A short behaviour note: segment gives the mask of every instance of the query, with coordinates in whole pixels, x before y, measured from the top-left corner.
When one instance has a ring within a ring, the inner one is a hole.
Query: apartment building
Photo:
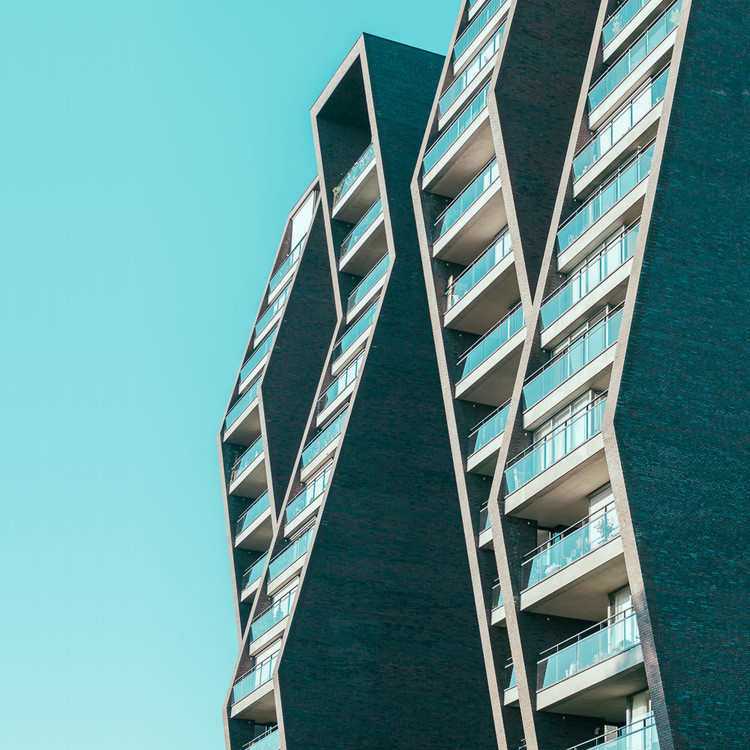
[[[678,0],[475,0],[462,3],[446,59],[364,34],[311,109],[319,174],[292,210],[219,437],[241,652],[224,710],[228,748],[316,748],[491,748],[539,750],[685,750],[746,748],[748,672],[738,669],[747,650],[747,617],[741,592],[748,565],[729,522],[746,516],[748,380],[741,356],[747,307],[740,248],[745,237],[741,46],[725,42],[741,28],[741,4]]]

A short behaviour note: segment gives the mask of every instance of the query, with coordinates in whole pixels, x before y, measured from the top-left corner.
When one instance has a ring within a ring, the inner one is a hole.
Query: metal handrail
[[[477,180],[481,178],[487,170],[498,158],[494,155],[477,173],[468,184],[449,204],[437,217],[434,223],[436,226],[446,214],[474,184]],[[467,209],[474,204],[485,191],[482,192],[467,208]]]
[[[259,503],[269,500],[269,508],[270,506],[270,499],[268,489],[259,496],[252,503],[239,517],[236,523],[236,533],[238,534],[244,531],[244,520],[253,509],[257,510]]]
[[[371,143],[348,171],[337,186],[333,188],[333,206],[335,206],[364,170],[372,161],[375,155],[374,144]],[[354,176],[349,185],[344,185],[353,174]]]
[[[516,306],[509,311],[503,318],[488,331],[484,334],[465,351],[458,359],[457,364],[461,364],[475,348],[485,341],[488,337],[520,309],[522,308],[522,304],[520,301]]]
[[[655,729],[656,724],[654,718],[653,713],[649,712],[641,718],[623,726],[609,731],[603,734],[566,749],[569,750],[588,750],[588,748],[595,748],[621,737],[626,737],[632,734],[649,729]]]
[[[634,609],[630,606],[629,608],[610,616],[569,638],[564,640],[553,646],[540,652],[539,657],[538,664],[549,659],[553,655],[595,633],[597,633],[619,622],[623,622],[630,617],[634,615]]]
[[[260,740],[265,740],[274,733],[278,733],[278,726],[273,726],[266,730],[263,734],[259,735],[248,743],[242,746],[242,750],[248,750],[262,741]]]
[[[471,262],[459,275],[454,278],[444,292],[444,296],[449,296],[457,284],[469,273],[473,270],[475,266],[483,260],[486,255],[500,243],[505,237],[509,235],[509,228],[504,231],[501,231],[481,252],[474,261]],[[513,249],[509,244],[507,249],[503,254],[500,259],[501,260],[511,254]]]
[[[354,226],[341,242],[342,250],[348,243],[353,234],[361,227],[365,227],[365,232],[383,212],[382,198],[378,197],[374,203],[370,206],[360,220]],[[347,247],[343,254],[350,251],[351,247]],[[358,242],[361,237],[356,240]]]
[[[512,399],[509,400],[499,406],[495,409],[487,416],[473,427],[467,436],[470,438],[474,435],[487,423],[493,419],[501,412],[508,407]]]
[[[352,290],[347,299],[347,312],[351,312],[351,309],[362,300],[358,300],[353,306],[352,301],[355,297],[361,288],[365,286],[366,282],[370,281],[372,288],[385,274],[390,265],[390,256],[386,253]],[[366,293],[371,289],[366,289]]]

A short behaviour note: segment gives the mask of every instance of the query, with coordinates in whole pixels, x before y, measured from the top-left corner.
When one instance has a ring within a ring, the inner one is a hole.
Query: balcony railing
[[[331,360],[333,362],[345,353],[355,342],[373,323],[377,310],[377,302],[375,302],[350,326],[336,343],[333,348]]]
[[[307,507],[320,497],[326,489],[330,472],[330,467],[320,474],[288,503],[285,512],[286,522],[289,523]]]
[[[610,347],[616,343],[622,318],[622,305],[610,313],[608,317],[596,323],[587,331],[530,377],[523,389],[524,402],[527,409],[537,403]]]
[[[289,615],[297,590],[295,588],[283,597],[269,606],[266,610],[257,616],[251,623],[251,639],[254,640],[258,638],[269,630],[275,625]]]
[[[549,296],[543,304],[540,311],[541,327],[545,329],[564,314],[577,302],[585,296],[619,268],[633,255],[637,237],[639,224],[635,223],[621,232],[615,240],[607,241],[604,247],[595,251],[578,270],[567,279],[564,284]]]
[[[241,368],[240,377],[241,383],[252,372],[271,349],[275,338],[275,332],[266,337],[262,342],[251,354]]]
[[[491,19],[509,0],[491,0],[485,8],[479,13],[455,42],[453,52],[455,61],[459,58],[486,27]]]
[[[619,33],[650,0],[626,0],[612,15],[605,23],[602,32],[602,36],[603,48],[612,42]]]
[[[238,476],[260,456],[263,451],[262,435],[248,448],[238,458],[233,465],[231,473],[230,481],[234,481]]]
[[[435,223],[435,239],[439,238],[447,232],[495,182],[499,177],[499,169],[496,158],[493,158],[472,181],[450,204],[440,215]]]
[[[490,246],[469,266],[457,277],[453,281],[446,291],[446,311],[450,309],[482,280],[506,256],[512,251],[511,242],[509,232],[506,231],[494,240]]]
[[[243,746],[243,750],[280,750],[280,735],[277,727],[272,727],[249,743]]]
[[[651,142],[633,159],[623,166],[578,209],[565,223],[559,231],[557,237],[558,253],[563,252],[590,227],[645,179],[649,174],[655,145]]]
[[[225,421],[225,430],[234,424],[249,405],[254,401],[258,394],[258,390],[261,378],[257,378],[253,383],[237,402],[236,402],[228,412]]]
[[[243,590],[248,587],[260,578],[268,556],[267,552],[260,557],[247,569],[243,575]]]
[[[499,580],[494,583],[492,590],[491,605],[492,610],[497,609],[503,605],[503,600],[502,593]]]
[[[370,144],[363,154],[359,158],[355,164],[344,177],[337,187],[333,188],[333,206],[335,207],[349,189],[372,161],[375,155],[374,144]]]
[[[308,550],[314,527],[310,527],[307,531],[289,545],[269,562],[268,576],[269,580],[275,578],[305,554]]]
[[[607,732],[597,737],[570,748],[567,750],[659,750],[659,742],[653,716],[650,712],[642,718],[632,722],[627,725]]]
[[[630,609],[613,616],[583,631],[579,634],[561,643],[544,653],[538,663],[537,676],[537,691],[558,683],[582,671],[636,646],[641,642],[634,611]]]
[[[469,436],[469,455],[472,455],[489,443],[496,437],[504,432],[506,426],[510,401],[505,404],[500,406],[489,415],[481,422],[473,428]]]
[[[484,70],[499,48],[505,25],[504,23],[477,55],[472,59],[442,96],[438,103],[440,117],[444,114],[476,77]]]
[[[467,377],[470,373],[497,351],[514,335],[524,327],[524,312],[520,303],[507,314],[498,324],[485,334],[460,358],[458,363],[461,372],[460,379]]]
[[[527,483],[600,432],[606,403],[606,393],[604,393],[549,433],[535,442],[508,464],[505,473],[507,489],[509,494]]]
[[[669,71],[668,66],[649,81],[646,86],[635,95],[624,108],[599,129],[593,139],[580,150],[574,159],[572,167],[574,180],[578,179],[615,145],[639,122],[664,99]]]
[[[256,324],[255,331],[255,336],[259,337],[268,326],[275,316],[283,307],[290,289],[290,285],[287,285],[279,294],[273,302],[263,314]]]
[[[516,675],[514,667],[512,660],[509,659],[505,666],[506,674],[506,683],[505,690],[509,690],[513,688],[517,687]]]
[[[307,466],[314,459],[331,443],[341,434],[348,410],[344,409],[336,416],[334,420],[325,427],[316,437],[311,440],[302,452],[302,467]]]
[[[266,491],[256,499],[245,511],[239,518],[236,525],[236,535],[240,534],[252,524],[264,511],[270,507],[270,497],[268,491]]]
[[[490,529],[491,525],[489,514],[488,503],[486,503],[480,508],[479,527],[479,531],[480,533],[489,529]]]
[[[306,234],[297,243],[278,269],[272,276],[269,283],[269,294],[275,290],[290,270],[299,259],[301,255],[302,247],[306,237]]]
[[[575,562],[620,535],[619,523],[613,502],[561,532],[528,554],[522,565],[524,590],[534,586],[560,570]]]
[[[319,414],[325,410],[347,387],[357,379],[362,363],[364,355],[361,355],[339,375],[333,383],[321,396],[318,400],[316,407],[316,413]]]
[[[386,273],[390,263],[390,258],[387,253],[366,276],[361,280],[348,297],[347,308],[348,313],[358,304]]]
[[[254,667],[239,679],[233,687],[233,703],[236,703],[251,693],[272,678],[274,668],[279,654],[275,654]]]
[[[591,88],[588,95],[589,111],[593,112],[625,79],[677,26],[680,14],[682,0],[678,0],[670,6],[648,30],[613,63]]]
[[[432,146],[426,154],[423,161],[423,170],[426,174],[450,148],[486,108],[489,85],[486,85],[480,92],[462,111],[449,127]]]
[[[382,201],[379,197],[370,207],[365,214],[346,237],[342,243],[340,253],[341,257],[345,256],[356,244],[382,213]]]

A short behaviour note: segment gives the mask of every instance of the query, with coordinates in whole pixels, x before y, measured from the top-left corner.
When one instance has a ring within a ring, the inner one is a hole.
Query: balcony
[[[523,390],[525,408],[524,419],[524,429],[533,430],[554,412],[562,402],[567,402],[589,389],[601,391],[607,389],[622,317],[622,306],[610,312],[607,317],[592,325],[587,331],[528,378]]]
[[[235,533],[235,547],[252,550],[261,550],[268,549],[273,536],[272,532],[270,498],[269,493],[266,491],[249,506],[237,521]]]
[[[476,257],[479,250],[486,247],[507,223],[499,176],[499,167],[494,157],[472,181],[450,204],[437,219],[434,228],[433,256],[439,259],[469,265]]]
[[[671,52],[680,15],[682,0],[676,0],[648,29],[645,33],[618,58],[592,86],[588,94],[589,112],[589,128],[594,129],[636,89],[646,77],[663,66]]]
[[[626,697],[647,687],[639,633],[634,611],[629,610],[617,614],[583,631],[573,638],[559,644],[542,655],[537,668],[537,709],[576,715],[602,717],[605,721],[618,722],[625,716]]]
[[[479,519],[478,547],[484,549],[493,549],[491,524],[489,514],[488,503],[485,503],[480,510]]]
[[[333,189],[333,197],[332,218],[355,223],[379,197],[379,189],[374,157],[375,153],[374,144],[370,144],[354,165],[345,176],[338,186]]]
[[[525,325],[523,308],[520,303],[495,326],[477,341],[458,361],[459,379],[455,389],[455,397],[491,404],[510,398],[525,333]]]
[[[232,689],[232,698],[231,717],[235,718],[253,720],[259,723],[270,723],[276,719],[273,691],[273,675],[278,658],[278,654],[274,654],[258,664],[240,678],[234,685]]]
[[[283,629],[284,620],[289,616],[297,589],[295,588],[275,602],[255,617],[250,626],[250,654],[256,653],[261,650],[278,636]]]
[[[624,152],[644,145],[652,139],[662,110],[658,105],[662,102],[665,94],[669,71],[668,66],[650,80],[620,111],[598,130],[594,138],[580,150],[573,161],[574,197],[577,198],[601,177],[604,172],[611,169],[616,161]]]
[[[652,713],[646,716],[622,727],[609,731],[590,740],[570,748],[567,750],[659,750],[659,743]]]
[[[541,347],[548,348],[565,333],[581,324],[592,308],[621,300],[630,272],[630,266],[627,262],[632,258],[637,240],[639,224],[635,223],[619,233],[616,238],[607,240],[601,248],[594,251],[570,277],[544,301],[540,311],[540,326],[542,330]]]
[[[440,98],[438,103],[439,119],[438,125],[441,129],[455,113],[459,111],[464,103],[486,78],[491,73],[496,55],[499,49],[504,30],[504,23],[491,38],[463,69],[445,92]]]
[[[515,670],[511,660],[509,660],[505,667],[506,673],[506,686],[504,690],[504,705],[513,705],[518,703],[519,699]]]
[[[349,295],[347,303],[347,323],[356,317],[361,310],[373,299],[382,287],[385,276],[390,264],[390,257],[386,253],[375,266],[359,283]]]
[[[338,439],[342,433],[348,412],[345,408],[321,431],[307,444],[302,452],[301,463],[301,478],[304,482],[323,461],[334,452],[338,444]]]
[[[506,426],[509,408],[509,401],[495,410],[481,422],[473,428],[469,436],[469,454],[467,460],[467,471],[493,477],[495,471],[498,453],[502,443],[502,437]]]
[[[597,510],[582,520],[553,536],[550,540],[527,555],[522,565],[523,587],[521,594],[521,609],[550,615],[591,620],[597,620],[606,615],[608,593],[626,585],[627,581],[620,530],[613,502],[604,508]]]
[[[240,372],[240,384],[238,390],[241,394],[252,383],[257,379],[266,361],[267,356],[272,349],[278,327],[273,332],[264,339],[260,345],[255,348],[243,365]]]
[[[311,527],[279,553],[270,561],[268,568],[268,592],[279,588],[303,567],[304,557],[309,547],[315,526]]]
[[[341,246],[339,266],[339,270],[349,273],[365,275],[387,250],[384,226],[384,218],[382,201],[379,197],[369,208],[343,241]]]
[[[629,224],[639,216],[646,187],[645,181],[649,174],[654,151],[653,142],[623,166],[582,205],[563,225],[559,230],[557,236],[558,270],[562,272],[579,262],[590,248],[603,240],[619,224]]]
[[[489,111],[487,107],[490,84],[486,84],[480,91],[442,132],[426,153],[422,163],[423,170],[422,189],[441,195],[455,195],[494,155],[494,145],[489,120]]]
[[[516,277],[513,272],[513,260],[510,236],[507,230],[499,236],[495,238],[490,245],[478,258],[450,283],[446,291],[446,311],[443,322],[446,327],[477,333],[485,331],[492,325],[519,295]]]
[[[354,385],[361,369],[364,358],[364,352],[338,375],[336,379],[319,398],[316,407],[316,426],[318,427],[325,423],[335,411],[339,409],[354,391]]]
[[[258,407],[258,393],[261,379],[257,378],[228,411],[225,419],[223,441],[243,445],[248,444],[256,439],[260,432],[260,420]]]
[[[649,17],[663,4],[662,0],[625,0],[605,22],[602,32],[602,38],[603,58],[604,62],[611,58],[618,50],[622,48],[636,31],[643,28]]]
[[[258,320],[255,327],[254,337],[255,345],[263,338],[265,334],[272,330],[271,325],[274,322],[278,322],[291,287],[291,282],[283,288],[275,299]]]
[[[268,553],[262,555],[250,566],[246,570],[242,578],[241,601],[245,602],[257,591],[266,562],[268,557]]]
[[[334,345],[330,358],[332,375],[335,375],[343,369],[346,364],[358,353],[369,335],[370,329],[374,322],[378,307],[376,301],[352,324],[346,330]]]
[[[510,6],[509,0],[492,0],[480,10],[456,41],[453,48],[454,67],[462,64],[461,58],[468,52],[472,52],[484,37],[506,12]]]
[[[242,750],[280,750],[280,735],[277,727],[272,727],[249,743],[243,746]]]
[[[303,490],[290,500],[285,509],[285,533],[292,534],[307,523],[317,510],[322,499],[330,477],[331,469],[330,464],[326,469],[316,476]]]
[[[505,609],[501,590],[499,580],[493,585],[491,601],[491,610],[490,617],[491,625],[501,625],[505,620]]]
[[[231,469],[229,490],[230,494],[246,497],[257,497],[267,488],[267,482],[262,435],[245,451],[238,457]]]
[[[505,512],[540,521],[544,526],[569,525],[584,516],[587,503],[582,498],[608,481],[608,472],[604,459],[603,442],[600,434],[606,403],[606,393],[603,393],[509,462],[504,474],[507,491],[505,499]]]
[[[271,277],[268,288],[268,293],[269,303],[275,297],[284,282],[289,278],[301,255],[306,235],[298,242],[276,271]]]

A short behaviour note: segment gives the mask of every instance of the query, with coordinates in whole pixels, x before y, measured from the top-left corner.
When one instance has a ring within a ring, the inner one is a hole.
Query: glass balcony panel
[[[647,87],[636,95],[621,112],[599,130],[596,135],[578,154],[573,163],[573,172],[574,180],[578,179],[632,129],[647,114],[662,101],[665,93],[669,70],[667,67],[660,74],[650,81]]]
[[[505,25],[504,23],[483,48],[467,65],[439,100],[439,115],[443,115],[487,65],[499,48]]]
[[[279,655],[275,654],[256,666],[240,679],[233,687],[233,703],[236,703],[251,693],[272,678],[274,668]]]
[[[367,294],[385,274],[390,264],[390,257],[386,254],[355,288],[349,296],[347,304],[347,312],[350,312]]]
[[[362,237],[379,216],[382,214],[382,201],[379,197],[347,236],[342,243],[340,256],[343,257]]]
[[[509,402],[497,409],[471,431],[469,438],[469,454],[472,455],[478,451],[496,437],[504,432],[506,426],[509,408]]]
[[[269,283],[269,294],[273,292],[300,257],[302,248],[306,236],[305,234],[292,250],[279,268],[272,276]]]
[[[480,256],[457,277],[446,291],[447,302],[446,309],[450,309],[472,289],[507,255],[512,251],[511,242],[509,233],[505,232],[501,237],[495,239],[488,249],[483,252]]]
[[[345,176],[336,188],[333,189],[333,206],[335,207],[349,189],[372,161],[375,155],[374,144],[370,144],[354,165]]]
[[[611,657],[632,648],[640,643],[640,639],[634,611],[627,610],[583,632],[571,642],[564,642],[554,649],[553,653],[541,659],[538,663],[538,676],[537,689],[541,690],[574,675]]]
[[[245,572],[243,576],[243,589],[246,588],[256,581],[261,575],[268,555],[266,552],[252,564]]]
[[[511,665],[506,665],[507,683],[505,690],[509,690],[517,686],[516,676],[514,667]]]
[[[488,505],[484,504],[480,510],[479,529],[480,533],[487,530],[491,527],[491,524],[489,516]]]
[[[450,148],[486,108],[489,85],[483,88],[480,92],[459,115],[448,129],[447,128],[425,155],[423,162],[423,170],[426,174]]]
[[[270,507],[270,497],[268,492],[266,491],[253,502],[250,506],[240,517],[237,522],[236,529],[236,534],[238,535],[251,525],[264,511]]]
[[[354,343],[367,329],[373,323],[377,309],[377,303],[375,303],[350,326],[334,346],[331,358],[332,362],[336,360],[350,348]]]
[[[525,405],[527,409],[534,405],[616,342],[622,317],[621,310],[592,326],[589,330],[532,377],[523,388]]]
[[[542,306],[540,313],[542,329],[549,326],[627,261],[633,255],[638,233],[638,223],[623,232],[616,240],[607,243],[603,249],[595,251],[586,263],[566,280],[564,284],[553,293]]]
[[[467,187],[446,209],[438,218],[435,224],[435,238],[437,239],[447,232],[499,177],[499,169],[496,159],[494,158]]]
[[[281,291],[274,301],[268,308],[257,322],[255,330],[255,336],[259,337],[262,332],[267,328],[273,318],[283,307],[289,292],[291,284],[289,284]]]
[[[603,396],[575,414],[571,418],[520,454],[506,469],[505,476],[508,492],[510,494],[528,482],[588,440],[600,431],[607,398]]]
[[[234,424],[249,405],[254,401],[258,394],[258,389],[261,381],[259,377],[248,389],[242,396],[233,406],[228,412],[225,421],[225,430]]]
[[[532,557],[523,563],[525,589],[533,586],[618,536],[620,531],[614,504],[611,504],[557,535]]]
[[[659,743],[652,713],[627,725],[606,733],[568,750],[659,750]]]
[[[319,414],[326,408],[350,385],[355,381],[358,376],[363,360],[363,355],[361,355],[339,375],[331,386],[323,393],[318,401],[316,412]]]
[[[236,461],[232,469],[230,482],[235,480],[250,464],[252,464],[263,451],[263,446],[262,437],[259,437]]]
[[[305,467],[317,456],[332,442],[341,434],[344,424],[346,418],[347,410],[345,409],[307,445],[303,451],[302,456],[302,466]]]
[[[250,356],[243,365],[240,374],[240,383],[255,369],[263,358],[272,348],[275,337],[275,331],[266,337],[256,349],[252,352]]]
[[[287,506],[285,512],[286,521],[289,523],[307,507],[321,496],[325,490],[330,476],[330,466],[309,483],[304,490],[292,499]]]
[[[634,159],[618,171],[614,177],[603,186],[576,211],[557,233],[558,254],[564,251],[590,227],[644,179],[648,176],[653,156],[654,147],[652,143]]]
[[[603,46],[606,47],[617,35],[635,16],[650,0],[626,0],[618,9],[605,23],[602,33]]]
[[[254,640],[258,638],[269,630],[275,625],[289,615],[296,592],[296,588],[272,605],[255,619],[251,624],[251,639]]]
[[[678,0],[630,47],[608,69],[591,88],[588,96],[589,104],[589,111],[593,112],[617,87],[676,27],[679,20],[682,0]]]
[[[268,574],[269,580],[273,579],[285,570],[297,560],[305,554],[308,549],[312,534],[313,528],[311,527],[300,537],[289,545],[272,560],[269,565]]]
[[[456,41],[453,52],[454,60],[458,59],[481,33],[485,28],[491,19],[508,0],[491,0],[487,6],[478,14]]]
[[[280,750],[280,736],[278,728],[274,727],[244,746],[243,745],[243,750]]]
[[[524,313],[520,304],[513,310],[492,329],[475,343],[468,351],[459,362],[461,369],[460,379],[464,378],[503,346],[510,338],[524,327]]]
[[[503,600],[502,593],[499,582],[496,582],[493,586],[492,592],[492,596],[491,605],[493,610],[498,608],[503,605]]]

